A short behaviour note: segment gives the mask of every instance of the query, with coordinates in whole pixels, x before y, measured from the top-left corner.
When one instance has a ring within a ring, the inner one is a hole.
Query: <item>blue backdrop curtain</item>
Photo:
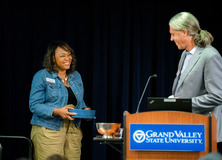
[[[2,88],[0,120],[1,126],[0,135],[17,135],[29,137],[31,127],[30,120],[32,115],[28,106],[30,87],[33,76],[38,70],[42,69],[42,62],[48,43],[54,40],[64,40],[73,48],[76,53],[77,59],[77,69],[80,73],[84,82],[85,94],[84,98],[87,105],[96,111],[96,120],[89,122],[83,121],[82,126],[84,136],[82,150],[82,160],[105,160],[121,159],[120,154],[108,147],[92,140],[97,134],[95,122],[117,122],[122,123],[122,116],[125,109],[131,113],[136,112],[136,107],[148,77],[153,74],[157,74],[158,77],[151,80],[143,99],[140,111],[146,111],[147,107],[146,98],[149,96],[166,97],[171,94],[171,89],[177,66],[181,53],[170,39],[168,22],[171,17],[177,13],[183,11],[188,11],[194,14],[198,18],[202,29],[206,29],[212,33],[215,38],[214,46],[221,52],[222,50],[220,37],[222,36],[221,23],[217,23],[222,11],[217,9],[216,5],[210,3],[204,9],[197,6],[182,6],[157,4],[148,1],[106,0],[82,1],[51,0],[43,1],[24,2],[20,1],[5,1],[0,4],[0,18],[1,76]],[[23,156],[27,150],[23,144],[19,143],[19,147],[15,147],[15,142],[10,142],[4,152],[11,152],[13,149],[13,154],[5,154],[6,159],[13,159],[17,156]]]

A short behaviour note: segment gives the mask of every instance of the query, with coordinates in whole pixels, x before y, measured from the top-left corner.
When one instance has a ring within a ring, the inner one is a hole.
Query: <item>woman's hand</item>
[[[68,112],[68,109],[72,109],[74,108],[69,106],[65,106],[61,108],[55,108],[53,112],[53,115],[58,115],[62,117],[64,119],[74,120],[75,119],[70,116],[74,115],[77,115],[77,113],[72,113],[74,112],[70,113],[72,112]]]

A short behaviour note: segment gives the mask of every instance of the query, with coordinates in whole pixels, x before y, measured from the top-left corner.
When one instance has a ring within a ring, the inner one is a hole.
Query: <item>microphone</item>
[[[139,101],[139,104],[138,102],[136,113],[139,113],[139,108],[143,97],[147,87],[151,78],[153,77],[157,77],[157,74],[155,74],[150,76],[149,76],[144,89]]]

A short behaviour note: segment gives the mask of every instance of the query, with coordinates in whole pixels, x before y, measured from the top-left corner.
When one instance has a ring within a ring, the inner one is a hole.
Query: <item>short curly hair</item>
[[[65,50],[65,51],[69,51],[70,52],[72,56],[72,60],[71,64],[70,69],[67,70],[68,75],[70,73],[74,73],[76,66],[77,62],[74,50],[64,41],[60,40],[61,41],[54,41],[49,44],[47,50],[47,52],[44,58],[43,63],[43,68],[44,66],[49,73],[56,72],[58,72],[57,68],[56,70],[55,53],[55,49],[56,51],[57,47],[59,47]]]

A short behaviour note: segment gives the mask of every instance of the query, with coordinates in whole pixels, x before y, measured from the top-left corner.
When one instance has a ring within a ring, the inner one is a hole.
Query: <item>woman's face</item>
[[[57,47],[55,51],[55,61],[57,68],[58,72],[66,71],[66,70],[70,69],[70,67],[72,60],[72,56],[70,52],[69,51],[65,51],[65,50],[59,47]]]

